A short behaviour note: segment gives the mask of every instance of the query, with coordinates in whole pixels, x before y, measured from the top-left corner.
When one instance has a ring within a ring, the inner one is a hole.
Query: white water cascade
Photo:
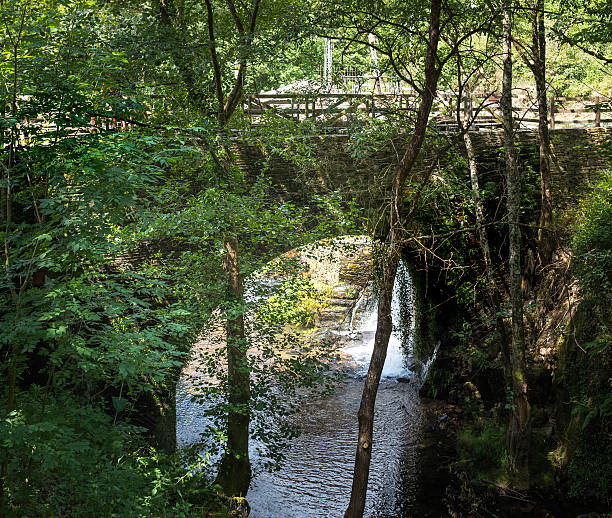
[[[410,376],[411,372],[408,368],[408,355],[411,351],[414,340],[414,320],[413,316],[414,298],[412,283],[404,263],[400,262],[393,289],[392,308],[393,331],[389,341],[386,358],[382,374],[382,378],[397,378]],[[360,318],[350,324],[356,329],[352,343],[341,349],[350,356],[357,365],[357,373],[361,375],[366,374],[373,349],[377,322],[377,298],[371,298],[365,305]]]

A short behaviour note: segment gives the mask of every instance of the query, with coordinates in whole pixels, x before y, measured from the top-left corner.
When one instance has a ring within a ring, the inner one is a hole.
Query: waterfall
[[[393,289],[391,309],[392,313],[393,329],[389,342],[386,358],[382,374],[383,378],[396,378],[411,375],[407,365],[407,353],[411,352],[415,327],[412,308],[414,300],[412,282],[403,261],[400,261]],[[373,298],[365,307],[360,318],[356,324],[352,322],[352,327],[357,330],[356,343],[344,347],[343,351],[349,355],[357,365],[358,374],[366,374],[374,345],[374,341],[377,324],[377,299]]]
[[[438,350],[440,346],[440,341],[438,341],[431,355],[423,365],[418,380],[419,388],[423,386],[427,378],[427,375],[431,366],[435,360],[437,356]]]

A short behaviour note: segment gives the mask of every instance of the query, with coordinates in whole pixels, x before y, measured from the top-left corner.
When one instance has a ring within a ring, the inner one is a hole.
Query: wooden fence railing
[[[348,123],[357,113],[375,118],[385,118],[396,115],[413,113],[416,109],[418,99],[416,95],[404,93],[397,94],[363,93],[314,93],[286,94],[268,93],[244,95],[244,110],[252,124],[260,124],[264,122],[262,116],[271,111],[283,117],[299,121],[310,119],[316,120],[337,126]],[[499,95],[480,96],[476,94],[459,97],[455,92],[441,92],[438,96],[430,117],[440,126],[451,129],[456,127],[457,112],[462,121],[473,121],[473,125],[478,129],[493,129],[501,127],[502,118]],[[598,97],[588,99],[551,96],[549,100],[549,123],[551,127],[592,126],[596,127],[612,123],[612,102]],[[513,100],[516,126],[524,129],[536,127],[539,116],[536,101],[527,95],[517,95]]]
[[[321,123],[320,131],[340,131],[363,116],[381,119],[388,119],[402,115],[409,116],[417,110],[418,97],[410,93],[387,94],[383,93],[312,93],[274,93],[250,94],[244,95],[243,108],[252,125],[265,124],[266,114],[271,113],[294,121],[315,120]],[[484,95],[476,93],[460,96],[453,92],[440,92],[432,109],[431,120],[441,131],[457,132],[457,115],[465,123],[471,120],[471,128],[477,130],[498,129],[503,126],[499,95]],[[612,101],[608,98],[553,97],[549,96],[549,126],[553,128],[612,126]],[[71,136],[85,135],[102,131],[125,131],[136,125],[142,125],[131,119],[110,115],[92,115],[88,125],[61,128],[62,132]],[[34,139],[57,138],[57,129],[52,114],[30,118],[17,125],[20,143],[25,146]],[[519,94],[513,98],[515,126],[520,129],[533,129],[537,127],[539,115],[536,101],[527,94]]]

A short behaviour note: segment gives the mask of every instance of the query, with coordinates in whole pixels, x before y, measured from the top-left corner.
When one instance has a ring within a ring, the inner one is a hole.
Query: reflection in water
[[[357,414],[363,383],[357,380],[349,380],[341,384],[332,397],[312,402],[299,416],[302,432],[289,449],[284,466],[278,473],[261,473],[252,483],[248,498],[254,518],[341,517],[348,503],[351,485],[357,433]],[[392,380],[382,380],[377,400],[373,451],[366,514],[373,517],[399,517],[415,492],[417,458],[415,446],[420,425],[418,399],[412,386]]]
[[[294,419],[301,425],[301,435],[292,441],[282,468],[274,473],[258,473],[252,481],[248,496],[254,518],[306,518],[341,517],[348,503],[352,479],[357,432],[357,413],[363,387],[362,375],[367,371],[376,325],[376,301],[370,301],[361,313],[361,317],[354,327],[359,331],[351,334],[353,342],[343,349],[355,362],[353,378],[343,381],[332,396],[312,399]],[[365,515],[374,518],[394,518],[410,516],[416,492],[418,451],[421,422],[418,389],[429,365],[411,360],[412,288],[408,274],[402,264],[394,288],[393,309],[394,333],[390,343],[376,406],[373,452]],[[177,393],[177,432],[180,446],[196,442],[206,423],[198,415],[200,409],[189,400],[181,383]],[[252,446],[252,460],[257,460]]]

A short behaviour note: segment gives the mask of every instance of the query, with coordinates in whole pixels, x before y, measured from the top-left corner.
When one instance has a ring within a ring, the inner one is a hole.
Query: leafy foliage
[[[309,279],[300,276],[290,278],[283,283],[281,288],[268,299],[266,303],[258,306],[257,311],[258,318],[263,319],[268,321],[275,320],[277,324],[282,325],[292,324],[304,327],[313,326],[317,310],[322,307],[323,303],[321,300],[322,294],[318,291],[313,282]]]
[[[607,172],[601,182],[595,186],[589,199],[583,203],[581,213],[581,223],[577,230],[573,243],[574,259],[574,269],[587,296],[596,298],[597,303],[602,309],[609,308],[612,301],[612,224],[612,173]]]
[[[124,80],[136,62],[128,62],[123,51],[112,45],[111,13],[91,0],[65,6],[51,1],[32,4],[8,1],[2,10],[3,47],[2,76],[4,89],[14,97],[3,98],[2,147],[2,238],[6,272],[0,280],[2,379],[8,381],[8,397],[0,403],[3,416],[0,461],[2,468],[2,513],[23,516],[183,516],[203,507],[228,507],[212,501],[214,492],[200,489],[199,469],[211,467],[196,458],[194,465],[146,449],[142,438],[153,431],[144,401],[169,397],[186,354],[214,310],[221,307],[227,314],[240,310],[227,301],[221,266],[221,242],[228,229],[237,229],[244,238],[246,275],[274,255],[301,242],[300,212],[291,205],[271,202],[265,182],[245,187],[238,167],[221,177],[216,162],[231,159],[226,141],[215,141],[214,125],[205,120],[187,129],[167,126],[115,132],[121,121],[142,117],[142,95]],[[260,412],[268,414],[283,398],[267,398],[264,382],[257,400],[270,402]],[[295,360],[292,375],[285,375],[285,384],[295,386],[295,373],[308,369]],[[268,431],[263,424],[259,433],[265,440]],[[41,124],[28,122],[35,116],[43,119]]]
[[[245,5],[211,0],[214,27],[202,2],[127,2],[88,0],[3,0],[0,11],[0,192],[1,237],[4,271],[0,281],[0,376],[7,390],[0,403],[0,512],[12,516],[186,516],[214,512],[227,515],[232,510],[208,485],[214,471],[212,458],[200,454],[224,448],[230,391],[223,348],[203,350],[202,371],[209,379],[196,385],[192,396],[203,403],[211,422],[198,451],[188,458],[160,453],[148,444],[164,417],[170,420],[176,379],[192,345],[204,334],[222,333],[223,324],[241,315],[248,321],[243,344],[253,388],[248,410],[254,417],[251,434],[260,446],[263,468],[274,469],[282,459],[282,448],[297,432],[290,418],[303,403],[303,387],[325,392],[333,380],[324,374],[327,349],[305,342],[289,326],[309,326],[322,303],[318,287],[302,276],[286,276],[278,287],[255,286],[243,300],[228,293],[223,247],[229,235],[240,243],[240,274],[251,280],[273,258],[294,247],[326,237],[360,232],[365,223],[358,205],[339,190],[314,196],[304,188],[296,196],[303,204],[276,192],[267,179],[240,166],[235,137],[264,149],[263,171],[279,156],[308,175],[314,163],[312,133],[321,129],[317,121],[289,122],[271,111],[262,117],[265,126],[253,129],[238,107],[231,120],[219,121],[219,94],[237,87],[253,92],[317,75],[322,32],[351,43],[345,48],[336,47],[335,59],[367,71],[373,60],[365,43],[372,32],[381,44],[381,71],[403,73],[415,87],[421,85],[422,44],[410,35],[427,24],[428,12],[420,2],[313,2],[278,0],[263,3],[254,34],[239,34],[250,12]],[[458,305],[469,307],[483,281],[470,227],[474,220],[465,162],[453,156],[446,172],[428,183],[412,177],[406,204],[415,215],[407,230],[448,235],[431,247],[439,257],[450,258],[445,266],[446,282],[455,286]],[[583,344],[594,364],[609,353],[611,292],[610,180],[608,176],[584,208],[584,222],[574,241],[575,271],[599,324],[594,339]],[[360,160],[398,139],[413,119],[389,113],[385,119],[365,122],[359,115],[350,116],[350,154]],[[571,37],[581,43],[595,43],[599,52],[609,51],[609,2],[600,1],[581,6],[582,12],[599,17],[597,22],[573,27]],[[487,336],[486,347],[495,343],[490,320],[482,318],[477,328],[457,331],[465,346],[462,359],[481,370],[498,368],[498,357],[476,346],[472,335]],[[586,431],[610,416],[610,402],[599,386],[575,401]],[[479,22],[456,1],[444,12],[449,33],[442,59],[457,59],[448,53],[448,42]],[[554,65],[564,81],[596,83],[602,72],[590,60],[588,70],[561,59]],[[500,182],[486,180],[482,193],[487,213],[495,214],[501,199]],[[473,449],[478,459],[499,456],[482,445],[498,439],[495,430],[484,429]],[[533,191],[523,215],[527,221],[537,209]],[[247,63],[249,72],[236,83],[236,64]],[[500,225],[492,224],[493,241],[504,241]],[[451,88],[456,78],[448,73],[440,83]],[[478,63],[492,77],[495,64]],[[216,66],[211,54],[213,42],[218,55]],[[555,27],[566,27],[566,20],[556,19]],[[488,52],[489,43],[475,42]]]
[[[505,449],[504,436],[504,430],[494,422],[484,420],[478,426],[463,429],[458,436],[458,447],[462,461],[469,463],[472,471],[476,477],[487,478],[493,474],[493,478],[501,472],[501,468],[507,454]]]
[[[609,500],[609,490],[612,477],[612,471],[609,463],[602,460],[612,458],[610,442],[603,437],[598,437],[598,441],[585,441],[572,457],[568,466],[568,471],[571,496],[581,500],[586,500],[593,498],[603,501]]]

